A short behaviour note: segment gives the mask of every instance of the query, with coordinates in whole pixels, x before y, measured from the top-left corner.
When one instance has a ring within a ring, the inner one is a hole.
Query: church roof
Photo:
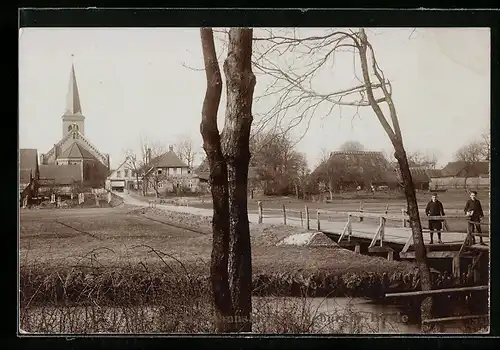
[[[74,65],[72,64],[68,89],[66,103],[66,107],[64,115],[68,116],[75,115],[82,115],[82,110],[81,105],[78,88],[76,80]]]
[[[59,158],[78,159],[95,159],[95,157],[86,149],[81,145],[75,141],[63,152]]]

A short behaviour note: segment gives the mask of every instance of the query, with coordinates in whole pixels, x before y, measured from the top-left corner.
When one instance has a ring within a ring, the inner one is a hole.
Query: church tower
[[[79,131],[84,136],[84,122],[85,118],[82,113],[82,111],[79,94],[76,78],[75,72],[74,65],[72,64],[67,96],[66,104],[66,108],[63,116],[62,117],[62,137],[64,138],[67,134],[72,132],[75,129]]]

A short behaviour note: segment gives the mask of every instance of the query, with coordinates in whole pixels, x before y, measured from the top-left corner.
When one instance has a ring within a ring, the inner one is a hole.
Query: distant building
[[[462,161],[449,162],[443,169],[442,169],[431,176],[430,187],[431,190],[462,188],[473,190],[474,189],[489,188],[490,184],[490,174],[489,169],[490,165],[488,161],[476,162],[471,163]]]
[[[430,187],[431,178],[440,175],[440,170],[428,168],[429,167],[410,167],[410,171],[414,185],[416,190],[428,190]],[[399,182],[402,182],[399,166],[396,166]]]
[[[148,163],[139,170],[142,178],[140,186],[143,191],[149,194],[159,194],[167,192],[175,192],[180,190],[196,192],[198,187],[199,179],[192,171],[190,167],[186,164],[177,156],[173,150],[173,146],[170,146],[168,151],[163,154],[151,159],[151,150],[148,150]]]
[[[397,172],[384,156],[382,152],[368,151],[336,151],[331,153],[329,158],[319,165],[310,175],[310,183],[317,184],[318,190],[323,191],[330,188],[332,191],[349,188],[353,189],[359,186],[366,188],[373,186],[387,186],[392,188],[397,187],[398,181]]]
[[[121,165],[112,171],[106,181],[106,188],[113,191],[118,191],[122,192],[126,189],[127,190],[137,190],[139,184],[137,183],[138,178],[136,175],[136,171],[128,166],[127,161],[124,161]],[[139,182],[143,178],[139,177]]]
[[[109,155],[101,153],[89,140],[85,135],[85,118],[83,114],[80,99],[75,73],[74,66],[72,66],[71,71],[66,104],[65,112],[62,117],[62,138],[47,152],[40,155],[40,178],[42,186],[55,186],[61,189],[65,188],[69,185],[67,181],[74,181],[71,185],[77,184],[86,187],[103,187],[109,172]]]
[[[20,149],[19,156],[19,186],[20,198],[24,198],[28,195],[28,200],[37,195],[39,183],[39,179],[40,171],[38,162],[37,149]]]

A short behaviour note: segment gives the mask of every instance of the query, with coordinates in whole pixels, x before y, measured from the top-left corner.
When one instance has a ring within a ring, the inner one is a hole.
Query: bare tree
[[[224,64],[227,89],[227,102],[224,131],[220,135],[217,125],[217,113],[221,97],[222,81],[214,43],[212,28],[202,28],[200,31],[207,82],[207,88],[204,101],[200,128],[210,169],[210,182],[214,207],[213,226],[213,243],[211,269],[211,276],[216,314],[216,328],[218,332],[239,331],[251,332],[251,303],[252,279],[251,252],[247,204],[248,171],[250,156],[249,142],[252,119],[252,99],[256,80],[251,67],[253,29],[230,29],[228,36],[228,54]]]
[[[475,163],[482,161],[488,160],[489,154],[489,146],[485,146],[485,141],[475,141],[463,146],[456,152],[455,156],[455,160],[464,162],[463,176],[464,178],[464,189],[467,189],[467,180],[470,176]]]
[[[292,127],[302,121],[310,122],[321,104],[327,108],[327,116],[336,107],[348,106],[357,110],[361,107],[369,105],[392,143],[402,177],[402,184],[407,200],[408,211],[414,244],[416,261],[419,268],[422,291],[432,289],[430,270],[428,266],[416,196],[396,110],[392,95],[392,85],[378,65],[373,47],[368,39],[364,29],[354,30],[325,30],[320,34],[312,36],[301,36],[296,29],[287,29],[282,34],[270,29],[264,31],[263,35],[255,38],[260,44],[260,51],[255,57],[254,65],[259,73],[274,79],[260,98],[274,97],[277,101],[273,106],[261,119],[261,123],[268,123],[276,119],[283,121],[289,109],[300,110],[299,116],[286,122]],[[346,50],[352,52],[354,67],[359,67],[361,71],[361,79],[354,73],[359,82],[356,86],[332,91],[330,87],[315,88],[315,77],[322,74],[334,64],[334,57],[337,52]],[[425,297],[421,303],[422,319],[431,318],[432,306],[432,297]],[[285,63],[286,67],[282,68],[272,57],[287,57],[286,53],[291,53],[300,66],[294,69],[290,60]],[[382,110],[381,104],[387,104],[387,111]]]
[[[484,160],[490,161],[490,132],[488,131],[481,134],[482,141],[481,141],[483,148],[482,157],[483,155]]]
[[[149,141],[146,139],[142,139],[139,152],[129,149],[125,151],[126,163],[125,162],[126,167],[134,171],[138,187],[139,185],[140,178],[142,178],[142,194],[146,195],[150,186],[154,189],[157,196],[159,195],[159,186],[165,179],[165,174],[154,172],[153,169],[153,164],[156,158],[160,156],[166,152],[166,148],[164,144],[158,141]]]
[[[196,159],[197,153],[195,150],[192,139],[188,136],[183,136],[180,140],[175,147],[177,156],[191,168],[193,167]]]
[[[434,154],[424,154],[424,153],[420,151],[416,151],[414,152],[408,153],[408,162],[411,167],[424,167],[432,169],[435,169],[437,162],[437,156]]]
[[[346,141],[340,146],[339,150],[342,151],[362,151],[366,148],[358,141]]]

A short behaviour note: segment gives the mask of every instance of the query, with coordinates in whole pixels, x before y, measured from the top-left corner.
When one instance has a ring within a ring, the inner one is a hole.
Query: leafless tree
[[[380,68],[373,48],[364,29],[353,30],[349,29],[327,29],[316,35],[304,36],[296,29],[264,29],[253,39],[257,41],[254,64],[257,73],[273,79],[260,99],[274,99],[277,103],[259,118],[261,123],[286,123],[291,128],[301,122],[309,123],[321,105],[321,115],[330,115],[333,109],[347,106],[355,109],[357,114],[359,107],[370,106],[392,144],[402,177],[402,183],[406,196],[417,264],[419,268],[422,291],[432,289],[430,270],[428,266],[416,196],[395,105],[392,96],[392,85]],[[346,88],[332,89],[333,82],[327,85],[321,85],[316,78],[331,69],[335,62],[335,55],[341,51],[352,52],[354,68],[361,70],[361,77],[354,73],[358,81],[357,85]],[[432,297],[425,297],[421,303],[422,319],[431,318],[432,306]],[[291,110],[295,116],[289,120],[285,119]],[[281,65],[277,62],[281,56],[285,62]],[[382,109],[382,104],[386,104],[387,110]],[[287,58],[293,55],[293,60]]]
[[[177,156],[191,168],[193,167],[196,159],[197,153],[194,146],[192,139],[188,136],[182,136],[179,141],[175,146]]]
[[[126,162],[125,164],[127,168],[134,171],[138,187],[140,179],[142,178],[142,194],[146,195],[149,185],[154,189],[158,197],[159,193],[159,185],[164,179],[164,174],[155,174],[152,170],[152,164],[156,158],[165,153],[166,149],[165,145],[158,141],[149,141],[146,139],[142,139],[139,152],[134,151],[132,148],[125,151]]]
[[[340,151],[362,151],[366,148],[358,141],[347,141],[343,143],[339,148]]]
[[[481,134],[482,141],[481,142],[483,147],[483,151],[482,154],[485,160],[489,161],[490,159],[490,133],[491,132],[487,131]]]
[[[473,168],[475,163],[482,161],[488,160],[489,156],[489,146],[490,145],[486,146],[486,141],[475,141],[463,146],[456,152],[455,156],[455,160],[464,162],[465,164],[463,171],[464,183],[463,182],[464,189],[467,189],[467,181]]]
[[[408,162],[411,167],[424,167],[432,169],[435,169],[437,162],[437,156],[434,154],[426,154],[420,151],[416,151],[408,153]]]
[[[222,90],[222,81],[214,43],[213,29],[203,27],[200,31],[207,85],[203,106],[200,130],[210,169],[210,180],[214,211],[212,228],[213,232],[213,244],[211,264],[211,277],[216,315],[216,330],[220,332],[241,331],[248,332],[252,330],[251,315],[252,305],[251,301],[252,281],[251,251],[247,205],[248,170],[250,157],[249,140],[252,121],[252,99],[256,81],[251,62],[253,29],[230,29],[228,36],[228,54],[224,63],[227,91],[227,101],[224,130],[220,134],[217,125],[217,116]]]
[[[296,151],[294,141],[288,134],[273,130],[268,131],[261,131],[257,134],[253,135],[250,146],[252,157],[250,162],[257,173],[265,194],[287,195],[294,190],[297,196],[303,191],[304,179],[304,174],[308,172],[307,162],[304,155]]]

